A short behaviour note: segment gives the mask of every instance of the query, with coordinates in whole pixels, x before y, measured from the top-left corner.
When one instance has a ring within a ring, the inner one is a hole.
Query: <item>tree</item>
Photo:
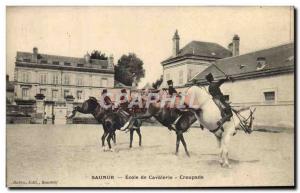
[[[90,58],[93,59],[103,60],[107,60],[107,56],[106,58],[105,53],[101,53],[101,51],[94,50],[91,54]]]
[[[128,55],[122,55],[117,64],[115,67],[115,80],[116,80],[128,86],[131,86],[135,75],[137,83],[145,76],[145,71],[143,67],[144,62],[133,53],[129,53]]]
[[[158,89],[161,84],[162,84],[163,80],[163,75],[160,75],[162,76],[158,79],[153,83],[152,82],[152,86],[154,89]]]

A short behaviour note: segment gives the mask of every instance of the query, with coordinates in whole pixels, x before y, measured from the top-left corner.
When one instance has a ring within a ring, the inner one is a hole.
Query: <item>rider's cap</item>
[[[123,88],[121,91],[121,93],[126,93],[127,92],[126,89]]]
[[[214,79],[212,74],[210,72],[209,74],[205,76],[206,80],[211,81]]]
[[[102,95],[104,93],[107,93],[107,89],[103,89],[102,91]]]
[[[167,83],[169,85],[173,84],[173,81],[172,80],[168,80]]]

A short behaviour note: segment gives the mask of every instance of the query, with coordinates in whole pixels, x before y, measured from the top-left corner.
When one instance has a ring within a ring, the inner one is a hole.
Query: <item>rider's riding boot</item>
[[[201,125],[200,123],[200,127],[203,131],[204,127],[202,124]]]
[[[226,123],[224,122],[229,121],[232,116],[232,114],[228,114],[223,117],[222,118],[222,119],[217,122],[217,124],[219,127],[223,125],[223,123]]]

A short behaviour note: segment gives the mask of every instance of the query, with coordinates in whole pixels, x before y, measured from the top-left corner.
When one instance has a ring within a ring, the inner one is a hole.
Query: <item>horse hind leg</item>
[[[110,141],[112,139],[113,133],[109,133],[108,137],[107,138],[108,148],[109,146],[109,151],[113,151]]]
[[[180,133],[180,139],[184,147],[186,153],[189,158],[190,156],[190,154],[189,154],[185,140],[182,133],[181,135]]]
[[[226,167],[231,168],[231,165],[229,163],[228,154],[229,156],[228,147],[231,135],[231,133],[227,132],[225,134],[224,132],[221,140],[221,152],[222,150],[221,154],[223,161],[222,167]]]
[[[132,148],[133,139],[133,135],[134,131],[132,128],[130,131],[130,143],[129,147]]]
[[[142,137],[140,129],[140,126],[136,131],[139,137],[139,146],[142,146]]]
[[[217,140],[219,151],[220,149],[219,156],[219,162],[222,166],[224,162],[222,158],[222,154],[221,141],[221,137],[216,135],[215,135]]]

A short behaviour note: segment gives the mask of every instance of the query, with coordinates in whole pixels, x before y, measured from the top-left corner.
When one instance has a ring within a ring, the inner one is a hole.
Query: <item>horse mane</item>
[[[98,103],[97,99],[94,97],[90,96],[89,99]]]
[[[244,106],[242,107],[231,107],[233,111],[237,113],[251,109],[250,108],[250,106]]]

